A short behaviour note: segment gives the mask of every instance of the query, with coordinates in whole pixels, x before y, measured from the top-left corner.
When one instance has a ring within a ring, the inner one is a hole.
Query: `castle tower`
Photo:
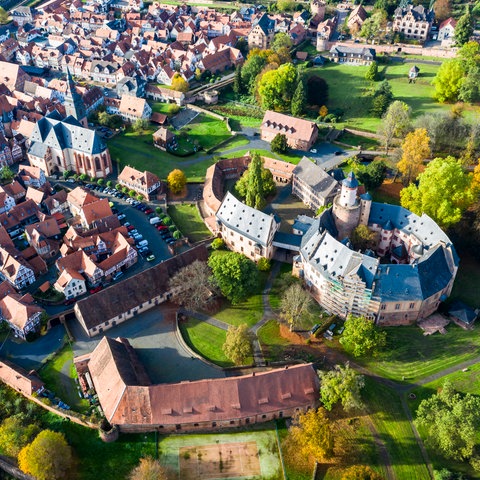
[[[385,256],[389,252],[391,248],[391,244],[393,236],[394,227],[391,221],[389,219],[382,227],[380,236],[380,240],[377,249],[377,253],[381,256]]]
[[[352,231],[359,225],[361,212],[361,205],[357,197],[358,182],[353,172],[350,172],[346,179],[343,179],[340,194],[335,197],[333,204],[333,208],[332,212],[334,217],[336,226],[339,233],[337,238],[340,240],[350,236]]]
[[[368,221],[370,214],[372,199],[371,195],[367,192],[366,193],[361,195],[360,198],[361,212],[360,219],[360,223],[366,226],[368,226]]]
[[[86,129],[88,126],[85,108],[83,101],[81,97],[76,91],[74,82],[69,69],[67,66],[67,89],[65,95],[65,108],[67,116],[71,115],[83,125]]]

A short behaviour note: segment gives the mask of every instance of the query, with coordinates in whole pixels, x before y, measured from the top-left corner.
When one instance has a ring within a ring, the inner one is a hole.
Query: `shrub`
[[[262,258],[264,257],[260,258],[257,264],[258,269],[265,272],[270,270],[271,266],[271,261],[266,258]]]
[[[174,231],[172,235],[173,235],[173,238],[177,240],[181,238],[182,235],[180,231],[176,230],[178,231]]]
[[[225,247],[225,243],[223,239],[220,238],[216,238],[212,241],[211,246],[213,250],[220,250],[224,248]]]
[[[161,207],[156,207],[155,210],[155,212],[159,215],[163,214],[163,211]]]
[[[129,190],[128,193],[129,196],[133,198],[136,196],[136,192],[133,190]]]
[[[180,106],[176,104],[170,104],[167,111],[169,115],[173,115],[177,114],[180,110]]]
[[[84,181],[88,179],[86,178],[88,178],[86,174],[81,174],[79,178],[80,178],[80,180]]]
[[[97,182],[97,178],[93,176],[91,177],[90,178],[90,182],[95,183]]]
[[[177,227],[174,225],[170,225],[169,228],[170,232],[173,232],[177,230]]]
[[[163,219],[163,224],[168,226],[172,224],[172,221],[170,217],[166,216]]]
[[[113,181],[110,180],[106,182],[106,186],[110,188],[114,187],[113,186]]]
[[[115,185],[115,189],[118,191],[121,191],[122,189],[122,185],[118,183]]]
[[[97,185],[103,185],[105,182],[103,178],[100,178],[97,183],[99,184]]]

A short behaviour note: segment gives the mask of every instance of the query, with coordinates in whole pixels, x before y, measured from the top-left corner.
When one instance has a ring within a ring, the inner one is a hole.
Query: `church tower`
[[[76,91],[74,82],[69,69],[67,66],[67,89],[65,95],[65,108],[67,116],[72,115],[81,125],[88,129],[88,121],[87,123],[86,113],[83,101],[80,95]]]

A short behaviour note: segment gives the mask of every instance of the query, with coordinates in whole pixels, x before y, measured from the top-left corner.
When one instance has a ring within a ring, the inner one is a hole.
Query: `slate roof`
[[[478,315],[475,311],[463,302],[458,300],[454,300],[451,304],[448,310],[448,314],[454,317],[462,322],[466,324],[472,324],[476,319]]]
[[[216,214],[218,220],[229,228],[263,246],[267,246],[268,240],[274,226],[274,219],[273,217],[246,205],[233,196],[230,192],[228,192]]]
[[[336,192],[339,188],[339,184],[335,179],[305,156],[304,156],[293,171],[294,176],[295,176],[308,185],[317,193],[326,198]]]
[[[263,32],[267,35],[272,32],[275,26],[275,20],[269,18],[269,17],[265,12],[258,20],[257,22],[254,22],[253,26],[254,28],[257,24],[261,28]]]
[[[107,147],[95,131],[83,127],[74,117],[69,116],[62,120],[57,111],[48,114],[37,122],[30,137],[31,145],[29,152],[34,155],[42,157],[48,147],[54,148],[59,150],[72,149],[92,155],[102,153]]]
[[[361,55],[362,58],[376,58],[376,53],[375,49],[371,48],[361,47],[353,47],[337,45],[330,48],[330,54],[335,56],[343,57],[352,54],[356,56]]]

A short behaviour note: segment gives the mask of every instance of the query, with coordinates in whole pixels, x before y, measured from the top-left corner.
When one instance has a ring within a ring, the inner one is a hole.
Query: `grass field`
[[[352,134],[350,133],[345,133],[337,139],[342,143],[355,147],[361,146],[362,149],[372,150],[376,150],[380,146],[380,142],[375,139]]]
[[[197,435],[179,435],[175,436],[161,437],[159,443],[160,459],[161,463],[178,474],[180,479],[179,466],[184,459],[180,458],[181,454],[185,455],[185,447],[192,451],[206,446],[216,446],[220,449],[223,445],[223,450],[228,449],[229,444],[234,445],[241,443],[255,443],[257,448],[261,473],[260,478],[267,480],[281,480],[281,468],[279,455],[274,431],[271,424],[265,428],[255,428],[250,431],[235,433],[221,433]],[[196,478],[217,478],[234,479],[224,472],[222,476],[221,472],[217,476],[199,477]],[[191,453],[189,453],[187,460],[191,460]]]
[[[275,320],[270,320],[260,328],[257,335],[265,355],[265,359],[270,362],[275,361],[283,360],[284,358],[283,352],[285,347],[291,343],[280,335],[280,330],[279,323]]]
[[[242,135],[238,135],[236,136],[232,136],[230,141],[229,141],[213,151],[212,153],[217,153],[221,154],[224,151],[238,147],[248,145],[250,142],[247,138]]]
[[[417,444],[410,424],[403,409],[399,396],[389,388],[366,377],[366,386],[362,393],[372,420],[382,440],[386,445],[394,472],[396,480],[426,479],[430,478],[428,471],[422,456],[421,451]]]
[[[205,151],[224,141],[231,137],[231,134],[228,130],[224,121],[201,113],[194,120],[180,130],[187,132],[191,141],[196,142],[203,147]]]
[[[183,234],[189,238],[190,242],[196,242],[210,237],[211,233],[206,227],[195,205],[193,204],[184,204],[180,205],[172,205],[168,207],[168,213],[177,227]]]
[[[372,87],[364,77],[368,67],[341,65],[330,62],[323,67],[307,69],[306,76],[317,75],[327,80],[329,88],[329,99],[327,105],[330,112],[339,109],[345,112],[342,120],[346,126],[355,127],[370,131],[377,131],[381,119],[372,117],[369,112],[371,101],[370,95]],[[413,118],[428,112],[435,112],[448,111],[450,106],[437,103],[433,100],[434,88],[431,83],[439,67],[438,65],[421,65],[419,78],[415,84],[408,84],[408,74],[411,64],[394,64],[390,65],[380,65],[380,73],[390,82],[395,99],[406,102],[412,109]]]
[[[77,377],[73,362],[73,352],[71,346],[65,344],[63,348],[49,361],[43,365],[39,372],[41,379],[45,382],[46,388],[54,392],[56,396],[69,405],[74,410],[83,413],[87,411],[89,407],[89,403],[87,400],[80,398],[77,392],[77,385],[75,381]]]
[[[384,377],[399,381],[413,382],[452,366],[480,355],[480,336],[475,331],[466,331],[452,323],[446,327],[447,335],[434,334],[430,336],[424,336],[420,328],[413,326],[402,326],[386,328],[387,334],[387,347],[377,357],[363,361],[370,370]]]
[[[206,359],[222,367],[233,366],[233,363],[224,355],[222,348],[226,338],[226,331],[194,318],[190,318],[185,322],[180,322],[179,327],[183,337],[187,344],[196,352]]]

